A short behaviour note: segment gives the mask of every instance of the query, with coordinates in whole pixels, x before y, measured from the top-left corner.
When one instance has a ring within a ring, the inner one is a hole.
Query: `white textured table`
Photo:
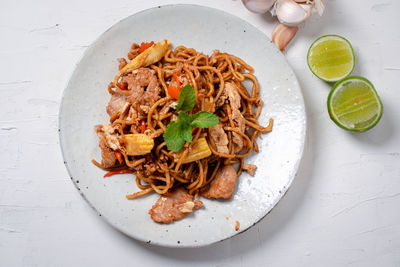
[[[57,129],[58,110],[62,92],[75,65],[84,51],[102,32],[123,18],[144,9],[162,4],[181,3],[198,3],[198,1],[134,1],[130,0],[98,1],[28,1],[2,0],[0,4],[0,199],[0,266],[187,266],[400,266],[400,90],[399,86],[400,66],[400,0],[326,0],[327,12],[322,18],[315,16],[302,27],[285,54],[298,77],[303,90],[308,114],[308,135],[304,155],[298,175],[287,194],[270,214],[254,227],[242,234],[221,243],[198,249],[174,249],[151,246],[131,239],[118,232],[101,220],[81,197],[71,182],[64,166],[59,147]],[[312,41],[323,34],[339,34],[348,38],[355,49],[357,63],[354,74],[365,76],[373,82],[384,104],[384,114],[380,122],[374,129],[362,134],[351,134],[337,127],[329,118],[326,107],[326,100],[330,87],[312,75],[306,64],[306,52]],[[262,16],[248,12],[239,1],[209,1],[200,4],[221,9],[245,19],[263,31],[269,36],[276,22],[267,15]]]

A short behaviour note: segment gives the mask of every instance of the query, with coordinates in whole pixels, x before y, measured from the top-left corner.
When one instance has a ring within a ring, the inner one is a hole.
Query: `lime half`
[[[376,125],[382,115],[382,103],[376,91],[370,81],[364,78],[356,76],[351,76],[343,79],[335,84],[328,97],[327,106],[328,104],[328,111],[331,118],[337,125],[347,130],[361,132],[369,129]]]
[[[355,60],[354,53],[351,44],[344,38],[337,35],[328,35],[318,38],[310,47],[307,56],[307,62],[310,69],[317,77],[327,82],[333,82],[338,81],[349,75],[354,70]]]

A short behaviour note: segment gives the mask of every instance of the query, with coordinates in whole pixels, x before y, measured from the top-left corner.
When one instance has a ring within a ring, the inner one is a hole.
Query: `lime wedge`
[[[355,63],[354,53],[351,44],[344,38],[337,35],[327,35],[319,38],[313,42],[309,49],[307,56],[307,62],[310,69],[317,77],[327,82],[333,82],[338,81],[347,76],[353,71]]]
[[[328,111],[331,118],[337,125],[347,130],[361,132],[369,129],[376,125],[382,115],[382,103],[376,91],[370,81],[364,78],[356,76],[351,76],[343,79],[335,84],[328,97],[327,106],[328,104]]]

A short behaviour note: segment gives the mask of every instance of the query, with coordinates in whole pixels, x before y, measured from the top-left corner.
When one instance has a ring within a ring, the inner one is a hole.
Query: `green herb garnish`
[[[176,107],[177,110],[180,110],[184,112],[190,111],[194,106],[196,101],[195,96],[194,88],[189,84],[186,84],[181,90],[179,97],[178,103]]]
[[[172,122],[169,123],[163,136],[168,149],[174,152],[177,152],[184,146],[185,142],[192,142],[192,128],[207,128],[216,125],[219,121],[217,116],[210,112],[204,111],[200,111],[195,114],[191,115],[187,114],[194,106],[196,101],[194,89],[191,85],[187,84],[181,90],[176,108],[179,112],[178,121]]]

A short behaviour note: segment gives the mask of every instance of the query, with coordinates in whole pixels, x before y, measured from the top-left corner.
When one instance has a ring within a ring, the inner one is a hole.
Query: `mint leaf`
[[[192,116],[189,115],[185,112],[181,112],[179,113],[179,117],[178,117],[180,122],[184,124],[190,125],[192,121]]]
[[[201,111],[191,116],[192,118],[191,127],[196,128],[205,128],[209,127],[214,126],[217,124],[218,124],[219,120],[217,116],[210,112],[205,111]]]
[[[186,84],[181,90],[179,97],[178,103],[176,107],[177,110],[180,110],[184,112],[190,111],[194,106],[196,101],[194,88],[189,84]]]
[[[179,120],[178,122],[170,122],[167,127],[164,134],[163,135],[164,140],[169,150],[174,151],[172,152],[177,152],[182,148],[185,143],[185,141],[182,136],[181,131],[182,133],[182,124]]]
[[[204,111],[201,111],[193,115],[189,115],[185,112],[192,110],[196,102],[194,89],[191,85],[187,84],[181,90],[179,97],[178,103],[175,109],[180,110],[178,121],[174,122],[170,122],[167,127],[163,136],[168,149],[174,152],[178,152],[184,145],[185,141],[192,142],[192,128],[205,128],[216,125],[219,121],[218,117],[212,113]]]
[[[184,140],[188,142],[192,142],[192,126],[191,128],[190,124],[182,124],[182,126],[181,131],[182,129],[181,135],[183,139]]]
[[[191,124],[192,120],[192,116],[191,116],[186,113],[181,111],[179,114],[179,122],[182,124],[181,129],[181,134],[183,139],[188,142],[192,142],[192,132],[190,124]]]

